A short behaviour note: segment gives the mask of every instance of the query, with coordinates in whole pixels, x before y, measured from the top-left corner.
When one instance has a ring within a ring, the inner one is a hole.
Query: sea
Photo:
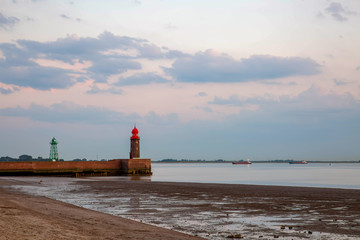
[[[212,240],[225,239],[228,235],[238,232],[246,234],[246,239],[273,238],[272,233],[279,231],[279,226],[302,216],[293,215],[272,217],[259,215],[248,215],[238,211],[229,211],[219,215],[217,211],[196,212],[194,208],[190,215],[187,207],[199,204],[224,206],[234,200],[224,198],[219,202],[214,203],[211,199],[201,195],[201,198],[189,199],[187,203],[176,195],[163,197],[159,196],[154,193],[149,193],[118,191],[114,188],[101,193],[91,187],[90,181],[111,181],[115,186],[125,181],[178,182],[211,183],[265,185],[316,187],[331,188],[360,189],[360,163],[318,163],[300,164],[278,163],[254,163],[250,165],[234,165],[230,163],[152,163],[153,176],[131,177],[120,176],[108,177],[67,178],[45,177],[0,177],[2,179],[13,181],[13,185],[8,187],[33,195],[44,196],[82,207],[170,229],[196,235]],[[354,236],[315,232],[310,235],[306,232],[297,232],[294,236],[294,230],[287,230],[287,236],[282,236],[282,239],[326,239],[330,240],[347,239],[352,240],[359,239],[358,236]],[[168,206],[177,206],[174,210]],[[176,211],[173,215],[172,210]]]
[[[188,182],[211,183],[244,184],[264,185],[287,186],[320,187],[333,188],[360,189],[360,163],[316,163],[300,164],[278,163],[254,163],[247,165],[234,165],[230,163],[152,163],[153,176],[147,178],[152,181],[173,182]]]

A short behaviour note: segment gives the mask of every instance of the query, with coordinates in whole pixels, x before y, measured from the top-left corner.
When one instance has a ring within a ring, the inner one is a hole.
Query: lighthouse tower
[[[130,159],[139,158],[140,158],[140,137],[138,135],[139,132],[135,125],[132,131],[132,135],[130,139],[131,140],[130,153]]]
[[[54,136],[50,143],[51,147],[50,149],[50,153],[49,160],[52,161],[58,161],[59,158],[58,155],[57,145],[58,143]]]

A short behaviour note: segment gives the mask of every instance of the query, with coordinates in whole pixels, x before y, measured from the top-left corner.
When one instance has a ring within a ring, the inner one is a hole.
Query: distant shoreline
[[[227,160],[219,161],[195,160],[185,160],[169,161],[157,160],[159,161],[154,160],[156,161],[152,161],[152,163],[230,163],[240,161],[238,160],[232,160],[234,161]],[[313,161],[309,160],[311,161],[307,161],[307,163],[323,163],[327,164],[332,163],[336,164],[341,163],[355,163],[360,164],[360,160],[358,161]],[[300,161],[298,160],[263,160],[265,161],[259,160],[261,161],[251,161],[251,163],[288,163],[292,161]]]
[[[150,161],[153,163],[229,163],[243,161],[248,161],[250,160],[239,159],[235,160],[213,159],[215,160],[195,159],[197,160],[191,159],[181,159],[165,158],[167,159],[155,160]],[[360,159],[358,160],[347,160],[339,161],[323,160],[325,161],[317,160],[293,159],[274,159],[270,160],[251,160],[252,163],[287,163],[292,162],[305,161],[309,163],[360,163]],[[5,157],[0,157],[0,162],[39,162],[37,161],[43,162],[47,162],[52,161],[47,158],[38,157],[34,158],[29,155],[20,155],[19,158],[15,158],[7,156]],[[59,161],[67,161],[65,162],[72,161],[77,162],[108,161],[113,159],[105,159],[97,160],[82,158],[82,159],[78,158],[70,160],[59,159]]]

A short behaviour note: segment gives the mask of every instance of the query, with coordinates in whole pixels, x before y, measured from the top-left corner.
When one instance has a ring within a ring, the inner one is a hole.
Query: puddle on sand
[[[221,209],[231,202],[231,198],[225,197],[215,203],[208,199],[206,194],[202,194],[200,199],[182,199],[179,193],[171,197],[164,197],[156,195],[143,194],[135,192],[122,192],[116,191],[100,192],[83,183],[87,181],[97,181],[97,179],[46,178],[34,177],[24,179],[16,177],[16,181],[21,181],[27,184],[13,185],[12,188],[34,195],[45,196],[53,199],[62,201],[82,207],[154,225],[214,240],[224,239],[230,235],[240,234],[246,239],[272,239],[277,236],[282,239],[325,239],[332,240],[345,239],[354,240],[358,238],[334,234],[314,232],[311,234],[305,231],[299,231],[294,227],[289,230],[289,224],[292,220],[301,219],[301,215],[271,216],[259,215],[254,212],[250,215],[244,210]],[[201,205],[209,205],[214,207],[212,211],[201,211]],[[109,181],[115,181],[111,177]],[[280,226],[286,226],[283,230]]]

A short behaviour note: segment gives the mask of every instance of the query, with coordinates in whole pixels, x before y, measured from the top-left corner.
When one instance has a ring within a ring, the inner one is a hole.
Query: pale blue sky
[[[51,138],[58,138],[60,156],[65,159],[82,158],[94,159],[127,157],[132,126],[136,123],[140,131],[142,156],[156,160],[164,158],[209,159],[254,159],[360,160],[360,28],[360,2],[356,0],[333,1],[329,0],[282,1],[278,0],[236,1],[170,1],[112,0],[107,1],[71,0],[2,0],[0,4],[0,127],[3,136],[0,141],[0,155],[16,157],[21,154],[47,157]]]

